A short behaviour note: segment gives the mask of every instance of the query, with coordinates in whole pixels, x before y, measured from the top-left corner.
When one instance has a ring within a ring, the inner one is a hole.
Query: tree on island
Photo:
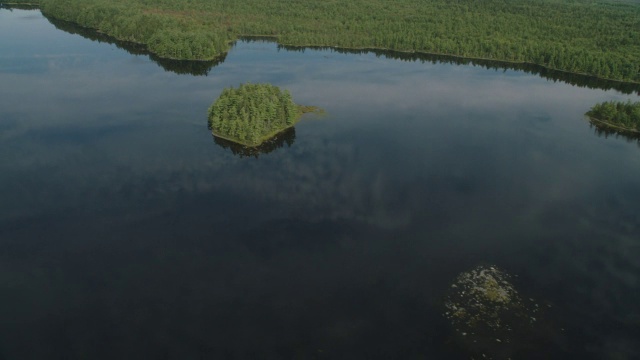
[[[595,105],[586,113],[596,125],[600,124],[624,131],[640,133],[640,102],[633,102],[629,101],[625,102],[607,101]]]
[[[288,90],[281,91],[278,87],[270,84],[254,84],[249,83],[241,85],[237,88],[225,88],[220,96],[209,109],[208,114],[209,126],[214,135],[243,145],[252,147],[260,145],[261,143],[295,124],[304,112],[314,111],[313,108],[299,106],[294,103],[291,95]]]

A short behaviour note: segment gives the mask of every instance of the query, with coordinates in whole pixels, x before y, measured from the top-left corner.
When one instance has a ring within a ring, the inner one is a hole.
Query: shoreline
[[[587,73],[575,72],[550,67],[527,61],[518,61],[494,59],[490,58],[474,57],[442,53],[438,53],[419,51],[401,50],[397,50],[385,48],[373,47],[357,47],[353,48],[327,45],[296,45],[286,44],[275,41],[279,45],[295,48],[308,49],[330,49],[343,50],[366,51],[370,52],[381,51],[403,54],[409,54],[446,57],[463,60],[470,60],[489,61],[499,63],[515,65],[526,65],[538,67],[545,70],[561,72],[567,74],[583,76],[605,81],[609,81],[624,84],[629,84],[640,85],[640,81],[620,80],[602,77]],[[277,36],[264,36],[265,39],[270,38],[277,38]],[[254,37],[261,37],[263,36],[250,35]]]
[[[293,124],[266,135],[260,138],[258,144],[251,144],[241,141],[237,139],[233,139],[219,134],[211,130],[213,136],[250,148],[258,148],[267,141],[273,138],[279,134],[291,128],[295,127],[296,124],[300,122],[305,114],[313,113],[317,114],[322,112],[322,110],[314,106],[297,105],[300,110],[300,115]]]
[[[259,143],[255,144],[251,144],[243,142],[239,140],[230,138],[219,134],[212,130],[211,132],[213,136],[226,140],[245,147],[250,148],[258,148],[268,140],[283,132],[288,129],[293,128],[299,121],[298,119],[294,124],[281,129],[276,132],[274,132],[261,138]]]
[[[345,47],[333,45],[328,45],[306,44],[301,45],[284,43],[279,41],[279,35],[239,34],[235,34],[235,39],[228,41],[228,45],[232,46],[236,41],[245,39],[256,38],[272,41],[278,45],[303,49],[332,49],[348,51],[365,51],[369,52],[382,51],[400,54],[449,57],[456,60],[487,61],[512,65],[523,65],[537,67],[542,70],[560,72],[565,74],[582,76],[599,80],[631,85],[640,85],[640,81],[624,80],[603,77],[592,74],[564,70],[526,61],[515,61],[509,60],[467,56],[444,53],[440,53],[410,50],[399,50],[387,48],[375,47]],[[147,52],[159,58],[164,59],[178,61],[187,61],[202,62],[215,61],[227,55],[231,49],[210,58],[198,59],[188,59],[163,56],[149,49],[148,44],[120,38],[105,32],[100,29],[88,27],[78,23],[58,18],[44,13],[38,4],[24,3],[0,3],[1,6],[28,6],[41,11],[44,16],[53,18],[59,21],[63,21],[83,28],[92,30],[110,37],[116,40],[144,46]]]
[[[620,126],[613,124],[605,120],[600,119],[589,115],[586,115],[590,121],[593,121],[597,123],[611,128],[618,129],[625,132],[630,133],[637,135],[640,135],[640,130],[633,129]]]

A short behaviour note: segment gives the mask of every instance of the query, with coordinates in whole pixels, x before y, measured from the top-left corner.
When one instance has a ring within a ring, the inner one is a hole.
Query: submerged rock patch
[[[547,330],[549,324],[545,321],[541,321],[543,309],[549,305],[541,306],[532,299],[521,296],[512,283],[512,276],[494,266],[479,266],[471,270],[460,274],[450,286],[445,301],[444,315],[451,324],[457,344],[462,347],[474,358],[501,359],[518,358],[529,349],[534,349],[541,343],[548,343],[552,336]]]

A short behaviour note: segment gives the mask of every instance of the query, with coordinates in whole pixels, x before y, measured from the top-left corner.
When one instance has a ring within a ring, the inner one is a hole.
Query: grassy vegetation
[[[247,146],[255,147],[295,124],[303,113],[312,111],[314,107],[299,106],[294,103],[288,90],[282,91],[277,87],[269,84],[243,84],[236,88],[226,88],[209,109],[208,117],[209,121],[209,126],[215,136]]]
[[[626,132],[640,133],[640,102],[633,103],[630,101],[626,102],[619,102],[609,101],[596,104],[585,114],[590,117],[592,121],[597,125],[603,125]]]
[[[587,0],[397,0],[392,2],[380,0],[269,0],[28,0],[39,3],[45,14],[93,28],[120,39],[145,44],[150,51],[164,58],[183,59],[212,59],[228,51],[231,42],[243,35],[273,35],[280,44],[303,46],[330,46],[355,49],[386,49],[530,63],[565,71],[630,82],[640,82],[640,3]]]

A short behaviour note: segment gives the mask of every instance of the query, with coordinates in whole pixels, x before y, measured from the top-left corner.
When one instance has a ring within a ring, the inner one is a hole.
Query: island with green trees
[[[95,29],[121,40],[144,44],[150,52],[164,58],[187,60],[211,60],[227,52],[235,40],[245,36],[269,36],[282,45],[305,46],[327,46],[345,49],[384,49],[408,53],[424,53],[537,65],[545,68],[627,82],[640,83],[640,3],[635,1],[597,0],[396,0],[340,0],[332,1],[298,0],[283,1],[257,0],[9,0],[38,4],[45,15]]]
[[[594,125],[598,127],[606,127],[624,133],[628,133],[640,134],[640,102],[634,102],[607,101],[594,105],[586,114]]]
[[[283,91],[276,86],[269,84],[257,84],[245,83],[236,88],[225,88],[220,96],[210,107],[208,113],[209,126],[214,136],[224,139],[249,147],[257,147],[267,140],[289,128],[293,127],[299,120],[303,113],[318,111],[316,107],[301,106],[294,103],[291,94],[287,89]]]

